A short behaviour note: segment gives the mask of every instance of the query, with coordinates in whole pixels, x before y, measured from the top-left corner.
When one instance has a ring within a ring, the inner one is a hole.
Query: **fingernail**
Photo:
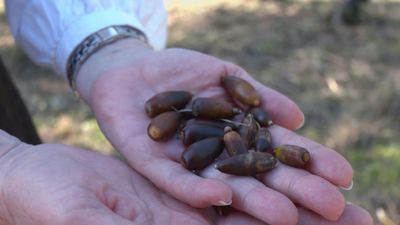
[[[345,203],[348,205],[353,205],[353,203],[348,201]]]
[[[352,189],[354,184],[353,180],[352,180],[349,186],[345,187],[341,186],[338,187],[343,190],[348,191]]]
[[[215,204],[213,205],[218,206],[228,206],[232,204],[232,200],[231,200],[228,202],[226,202],[221,200],[219,201]]]
[[[296,130],[300,129],[302,126],[303,128],[303,126],[305,123],[305,116],[302,112],[302,119],[303,117],[302,122],[294,129]]]

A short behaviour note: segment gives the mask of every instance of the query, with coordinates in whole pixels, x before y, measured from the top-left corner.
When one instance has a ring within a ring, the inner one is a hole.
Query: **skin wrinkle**
[[[6,221],[5,222],[8,224],[16,224],[15,219],[13,215],[9,209],[8,207],[5,207],[9,205],[7,204],[5,204],[6,206],[2,207],[5,211],[6,212],[6,216],[2,215],[5,218],[1,218],[0,222]],[[7,195],[6,194],[6,193],[2,187],[0,190],[0,193],[1,199],[5,200]],[[7,217],[11,217],[12,218],[7,218]]]
[[[160,160],[149,155],[145,158],[147,159],[134,160],[136,161],[130,163],[134,163],[131,165],[140,166],[140,168],[144,168],[141,170],[147,174],[145,175],[150,175],[150,177],[153,175],[148,173],[153,170],[151,169],[146,169],[150,166],[158,165],[156,164],[158,163],[153,163],[153,161]],[[164,182],[161,185],[165,187],[168,186],[170,186],[169,183],[172,180],[173,180],[178,183],[176,184],[172,184],[172,186],[175,190],[170,191],[173,193],[179,192],[180,190],[178,189],[182,188],[181,182],[178,178],[178,180],[174,179],[176,174],[175,175],[176,171],[175,170],[171,170],[167,176],[167,177],[171,177],[171,180],[169,179],[165,179],[160,182]]]
[[[143,168],[142,171],[149,171],[148,167],[151,166],[156,165],[158,164],[151,163],[156,160],[166,159],[163,154],[157,154],[157,156],[161,158],[156,158],[155,159],[154,154],[148,154],[149,151],[154,152],[158,152],[154,150],[150,142],[143,140],[143,136],[132,139],[131,139],[127,137],[126,144],[122,142],[120,150],[124,155],[130,155],[128,154],[131,150],[136,151],[135,157],[134,158],[130,157],[127,157],[127,159],[131,164],[133,167],[138,168]],[[145,146],[139,147],[133,150],[132,147],[136,143],[143,143],[141,144]]]
[[[154,222],[154,218],[152,214],[148,213],[149,207],[145,199],[144,200],[144,196],[137,191],[136,183],[133,177],[137,175],[132,174],[132,176],[130,176],[130,183],[132,188],[131,188],[134,193],[142,202],[142,206],[141,207],[145,210],[141,210],[142,212],[141,214],[137,216],[135,220],[141,219],[142,224],[153,224]],[[146,213],[143,213],[144,212]]]
[[[296,199],[295,194],[293,194],[297,192],[295,190],[296,188],[296,184],[300,181],[304,180],[306,177],[311,176],[312,176],[311,174],[303,173],[299,176],[296,176],[296,178],[289,181],[289,182],[286,188],[284,189],[286,190],[285,195],[290,196],[291,199]]]
[[[120,190],[116,195],[115,200],[116,198],[116,202],[115,207],[111,209],[113,212],[127,220],[132,221],[141,213],[141,210],[137,210],[138,207],[136,207],[131,203],[137,201],[137,199],[130,196],[131,195]],[[141,204],[137,204],[135,205],[139,205]]]
[[[196,220],[200,219],[194,216],[190,213],[184,213],[180,207],[169,204],[168,205],[168,201],[169,197],[162,193],[156,192],[154,192],[156,198],[160,200],[165,208],[173,209],[176,212],[182,215],[187,216],[191,218],[189,221],[198,221]],[[171,214],[173,213],[168,213],[168,219],[163,221],[164,224],[167,220],[168,221],[170,222],[165,224],[174,224],[172,223],[173,219],[171,218],[175,217]],[[155,210],[158,212],[162,212],[166,210],[158,209],[152,209]],[[140,196],[142,195],[137,195]]]
[[[249,195],[253,192],[254,188],[251,188],[251,189],[247,191],[244,195],[239,198],[239,203],[232,203],[235,205],[237,204],[245,206],[243,207],[245,208],[251,208],[248,205],[249,201],[245,199],[248,199],[248,195]]]
[[[255,208],[253,203],[253,207],[251,203],[249,203],[249,199],[251,199],[250,194],[252,194],[255,192],[264,192],[262,187],[260,185],[264,185],[265,184],[259,182],[259,186],[255,187],[251,187],[244,195],[245,196],[239,196],[235,193],[232,206],[236,208],[244,209],[249,213],[246,209],[247,208]],[[217,179],[227,180],[231,179],[231,182],[247,183],[250,182],[246,179],[251,179],[247,177],[245,178],[240,178],[222,173],[218,171],[213,171],[212,169],[214,168],[207,168],[207,170],[203,172],[206,177],[214,177]],[[274,190],[270,190],[274,192],[276,191]],[[241,181],[238,180],[240,179]]]
[[[246,192],[246,196],[243,201],[246,202],[243,204],[248,205],[250,205],[247,207],[251,206],[251,203],[248,201],[253,200],[252,198],[247,196],[249,194],[263,193],[264,192],[262,188],[260,187],[256,187],[258,188],[253,188],[252,190],[247,193]],[[279,221],[281,222],[285,220],[286,219],[278,218],[275,216],[276,217],[272,217],[275,222]],[[265,197],[261,197],[264,199],[265,201]],[[269,202],[272,202],[270,199]]]

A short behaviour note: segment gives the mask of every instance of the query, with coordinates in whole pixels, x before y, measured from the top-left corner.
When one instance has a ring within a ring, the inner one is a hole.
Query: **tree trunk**
[[[30,115],[18,91],[12,81],[0,57],[0,128],[12,135],[17,137],[22,141],[31,144],[40,144],[41,141],[32,122]]]
[[[364,13],[363,10],[364,6],[367,2],[369,0],[345,0],[342,7],[343,7],[341,18],[342,21],[345,25],[352,26],[360,24],[362,22]]]

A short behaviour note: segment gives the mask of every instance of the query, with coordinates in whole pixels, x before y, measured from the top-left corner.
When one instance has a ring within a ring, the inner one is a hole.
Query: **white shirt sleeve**
[[[145,33],[149,40],[150,45],[156,49],[160,49],[165,47],[167,34],[166,25],[166,19],[167,15],[162,0],[6,0],[6,11],[12,34],[17,42],[34,62],[43,65],[51,67],[59,74],[66,75],[66,64],[69,56],[78,44],[91,34],[103,28],[113,25],[129,25],[137,28],[141,30]]]

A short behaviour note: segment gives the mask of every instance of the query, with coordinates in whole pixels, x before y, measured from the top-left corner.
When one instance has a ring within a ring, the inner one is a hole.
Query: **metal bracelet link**
[[[110,26],[102,29],[90,35],[81,42],[73,51],[68,60],[66,69],[67,73],[67,78],[70,86],[74,93],[78,95],[76,88],[76,79],[80,68],[87,59],[93,54],[103,47],[119,40],[126,38],[132,38],[140,40],[147,44],[148,44],[147,38],[145,34],[141,31],[133,27],[125,25],[118,26]]]

